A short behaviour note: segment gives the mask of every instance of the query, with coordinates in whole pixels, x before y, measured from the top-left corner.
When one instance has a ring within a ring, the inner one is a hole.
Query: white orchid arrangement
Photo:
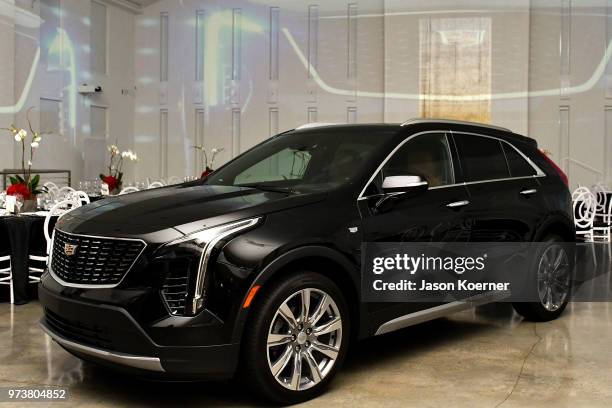
[[[108,169],[108,175],[100,174],[100,179],[108,185],[111,192],[121,187],[123,174],[123,166],[125,161],[138,162],[138,155],[131,150],[122,151],[115,145],[108,146],[108,151],[110,154]]]
[[[212,171],[213,167],[214,161],[217,155],[225,150],[224,148],[213,148],[207,153],[205,146],[197,145],[192,147],[197,150],[202,152],[204,159],[205,171]],[[210,157],[210,162],[208,161]]]
[[[122,151],[115,145],[108,146],[108,151],[110,154],[109,164],[108,169],[109,175],[117,177],[121,173],[122,173],[124,161],[126,160],[134,162],[138,161],[138,155],[131,150]]]
[[[34,130],[30,118],[30,114],[34,107],[31,107],[27,110],[26,117],[30,134],[26,129],[18,128],[13,124],[8,128],[0,128],[12,134],[16,142],[21,143],[21,161],[22,173],[14,176],[10,177],[11,183],[20,194],[25,195],[29,198],[43,192],[43,190],[39,190],[38,186],[40,179],[39,175],[32,175],[32,167],[36,149],[38,149],[42,140],[42,136],[52,132],[40,132]],[[29,147],[29,154],[26,158],[27,147]],[[30,135],[30,139],[28,143],[28,135]]]

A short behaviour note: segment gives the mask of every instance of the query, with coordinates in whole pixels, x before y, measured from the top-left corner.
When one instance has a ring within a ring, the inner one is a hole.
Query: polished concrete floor
[[[325,395],[304,405],[309,406],[327,406],[376,407],[381,406],[452,407],[610,407],[612,403],[612,303],[576,303],[570,305],[564,315],[554,322],[537,324],[522,321],[507,304],[490,305],[361,342],[354,347],[344,368]],[[15,386],[22,387],[52,385],[67,387],[70,392],[70,402],[54,405],[75,407],[188,406],[251,406],[261,404],[234,382],[214,383],[159,383],[139,380],[103,370],[80,361],[49,340],[38,327],[41,310],[39,303],[33,302],[27,305],[12,307],[5,303],[0,304],[0,387]],[[40,405],[19,403],[19,407]]]

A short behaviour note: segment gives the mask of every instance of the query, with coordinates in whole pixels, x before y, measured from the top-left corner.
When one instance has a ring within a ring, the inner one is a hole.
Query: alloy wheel
[[[272,320],[269,328],[267,342],[267,358],[270,371],[278,383],[289,390],[300,391],[305,390],[319,384],[330,372],[339,356],[342,339],[342,317],[339,309],[332,297],[323,290],[312,288],[304,288],[294,293],[281,303]]]
[[[559,309],[565,301],[568,295],[570,284],[570,267],[567,253],[562,245],[554,244],[546,248],[540,259],[538,270],[538,293],[543,307],[548,311],[553,312]]]

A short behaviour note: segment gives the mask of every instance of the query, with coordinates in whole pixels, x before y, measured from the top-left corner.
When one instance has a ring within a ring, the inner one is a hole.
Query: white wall
[[[527,131],[527,63],[529,55],[529,1],[523,0],[506,7],[479,1],[462,2],[459,8],[456,1],[415,2],[384,0],[306,2],[300,1],[182,1],[163,0],[145,8],[136,25],[136,80],[138,88],[135,120],[136,148],[144,159],[138,166],[138,177],[162,177],[165,141],[160,141],[160,109],[168,111],[169,131],[167,144],[168,176],[181,176],[197,174],[191,146],[195,144],[195,109],[205,109],[204,146],[225,148],[219,164],[271,135],[270,109],[278,109],[279,132],[308,122],[308,111],[320,122],[346,122],[349,109],[359,122],[400,122],[419,115],[419,19],[435,16],[492,16],[492,63],[497,72],[492,78],[492,93],[523,92],[518,98],[490,102],[494,122],[523,132]],[[194,84],[196,20],[196,9],[206,12],[206,43],[204,84]],[[160,83],[160,15],[168,12],[170,24],[170,66],[168,83]],[[271,7],[279,7],[279,79],[269,80]],[[232,28],[234,8],[240,10],[242,20],[241,43],[242,78],[236,82],[231,79],[233,53]],[[308,75],[306,60],[315,43],[317,48],[316,75]],[[356,24],[355,37],[349,37],[349,7],[356,7],[356,17],[350,21]],[[240,142],[232,140],[233,136],[236,111],[240,112]],[[356,77],[348,73],[349,54],[356,50]],[[318,18],[313,26],[308,19],[310,6],[317,6]],[[200,98],[195,90],[197,86],[204,87],[204,98]],[[309,38],[309,26],[319,34]]]
[[[138,177],[160,177],[164,166],[160,149],[160,109],[168,110],[168,176],[182,176],[199,174],[194,160],[195,126],[196,109],[205,109],[204,146],[225,148],[214,167],[279,131],[286,130],[307,122],[309,108],[316,111],[316,120],[322,122],[346,122],[348,109],[355,110],[358,122],[380,122],[384,120],[382,98],[359,98],[341,93],[358,85],[347,74],[347,1],[321,1],[318,6],[318,72],[325,85],[342,90],[339,94],[323,90],[309,75],[300,57],[308,52],[308,4],[300,1],[271,2],[265,1],[177,1],[166,0],[145,8],[136,23],[136,78],[137,88],[135,126],[136,149],[143,159],[138,166]],[[383,94],[383,33],[382,0],[359,1],[359,14],[374,14],[378,17],[357,20],[357,75],[360,89]],[[206,30],[205,71],[203,83],[195,83],[195,21],[198,8],[206,13]],[[160,15],[168,11],[170,22],[169,83],[160,83]],[[279,6],[279,76],[277,80],[270,80],[270,9]],[[242,18],[240,80],[232,80],[232,37],[233,9],[239,9]],[[271,123],[271,109],[278,111],[278,127]]]
[[[531,93],[529,115],[529,133],[540,141],[541,147],[550,151],[554,160],[562,164],[568,173],[572,186],[579,184],[590,185],[603,177],[601,173],[605,173],[608,180],[612,179],[611,163],[612,159],[612,127],[606,128],[606,110],[612,106],[612,77],[599,67],[606,68],[610,72],[610,64],[606,62],[610,55],[605,52],[612,39],[611,1],[606,0],[572,1],[570,24],[565,25],[570,39],[568,44],[569,56],[569,72],[563,73],[560,55],[560,43],[564,37],[561,22],[560,1],[542,0],[531,0],[531,41],[529,75]],[[563,148],[563,139],[559,112],[561,107],[569,111],[569,138],[568,142],[570,162],[563,160],[568,156],[567,148]],[[608,112],[608,123],[612,117]],[[563,93],[561,88],[569,88]]]
[[[447,18],[466,19],[490,18],[491,50],[491,80],[491,121],[498,125],[510,128],[519,133],[527,132],[528,114],[528,99],[525,91],[528,85],[529,29],[529,0],[502,2],[474,0],[462,1],[438,0],[425,3],[415,1],[385,0],[385,13],[385,122],[400,122],[420,115],[419,83],[421,66],[419,29],[420,21],[426,19],[443,19]],[[497,95],[518,94],[511,98],[496,98]]]
[[[144,9],[136,25],[136,79],[138,87],[135,122],[136,148],[145,155],[137,174],[141,177],[162,177],[160,159],[168,158],[168,175],[184,176],[196,173],[191,147],[195,139],[195,109],[205,110],[204,143],[208,148],[223,146],[226,150],[220,161],[228,160],[237,145],[242,151],[268,136],[270,132],[269,108],[278,109],[279,131],[307,122],[309,109],[316,112],[316,121],[344,123],[347,119],[347,109],[356,110],[358,122],[397,122],[420,114],[419,90],[420,64],[419,20],[434,17],[485,17],[491,20],[491,121],[536,138],[568,171],[572,185],[579,183],[589,184],[602,177],[599,172],[612,176],[612,69],[602,73],[596,70],[606,55],[604,51],[612,36],[611,0],[523,0],[511,2],[475,0],[464,1],[440,0],[426,2],[390,0],[338,0],[322,2],[284,1],[181,1],[164,0]],[[203,101],[198,98],[194,81],[195,51],[195,15],[197,9],[205,10],[207,27],[222,26],[219,35],[206,42],[205,67],[216,75],[205,75]],[[309,79],[301,57],[308,58],[308,5],[318,5],[318,78]],[[159,83],[159,21],[161,12],[168,12],[170,23],[170,70],[168,84]],[[280,7],[280,72],[278,81],[269,80],[270,38],[270,7]],[[242,80],[232,82],[232,11],[240,8],[243,21],[242,40]],[[349,3],[357,7],[357,79],[347,77]],[[168,140],[160,143],[160,108],[168,111]],[[568,139],[564,148],[559,110],[561,106],[568,114]],[[238,143],[233,140],[232,113],[240,111],[240,134]],[[569,67],[565,72],[561,65],[560,43],[567,44]],[[565,3],[569,13],[562,31],[562,13]],[[214,101],[206,100],[210,94],[219,96]],[[561,88],[568,88],[567,95],[561,95]],[[160,151],[167,144],[167,155]]]
[[[389,0],[336,0],[320,2],[253,0],[162,0],[142,9],[140,16],[113,5],[121,0],[108,0],[108,71],[105,76],[90,73],[90,0],[62,0],[61,25],[71,43],[62,43],[63,69],[49,73],[41,63],[33,84],[28,88],[28,74],[38,48],[40,0],[0,0],[0,51],[16,57],[0,59],[0,127],[14,122],[25,127],[25,109],[34,105],[33,120],[38,127],[40,97],[59,100],[61,134],[47,139],[41,149],[35,166],[72,168],[75,180],[96,176],[105,158],[104,145],[114,141],[123,149],[134,148],[142,159],[133,172],[129,168],[125,180],[194,175],[202,169],[191,146],[202,141],[207,148],[225,147],[215,167],[275,132],[290,129],[315,117],[319,122],[346,122],[349,116],[359,122],[396,122],[420,115],[420,19],[473,16],[491,18],[491,121],[536,138],[568,171],[572,184],[590,184],[603,176],[612,177],[612,71],[605,50],[612,36],[612,0],[522,0],[513,2],[437,0],[428,2]],[[169,67],[167,83],[160,82],[160,15],[163,11],[169,15]],[[196,83],[196,10],[204,11],[204,80]],[[90,103],[108,109],[108,140],[95,139],[91,133]],[[278,11],[278,78],[270,78],[271,18]],[[17,153],[9,136],[0,138],[0,168],[14,167]],[[88,99],[75,93],[70,84],[102,83],[105,93]],[[567,139],[564,143],[560,107],[568,118]],[[167,133],[161,129],[160,111],[167,112]],[[316,70],[308,71],[308,56],[316,54]],[[559,50],[566,49],[569,63],[564,69]],[[355,51],[355,75],[350,75],[349,60]],[[570,6],[568,16],[562,24],[563,4]],[[240,70],[233,72],[233,61],[240,55]],[[197,112],[203,112],[203,126],[196,126]],[[74,66],[70,66],[67,50],[74,51]],[[232,30],[237,17],[241,19],[241,30]],[[26,89],[26,99],[12,111]],[[354,37],[349,33],[355,23]],[[231,79],[238,71],[240,79]]]
[[[6,24],[0,25],[0,42],[3,55],[14,55],[15,58],[1,58],[0,63],[0,112],[18,103],[20,95],[25,94],[26,100],[9,114],[0,114],[0,126],[5,127],[13,123],[19,127],[27,127],[26,111],[33,106],[30,116],[35,129],[39,129],[41,125],[52,127],[53,134],[45,137],[35,158],[34,167],[38,169],[68,169],[72,171],[73,185],[86,178],[94,178],[105,169],[98,167],[105,161],[106,151],[105,146],[110,142],[118,143],[123,148],[131,148],[133,143],[134,23],[133,12],[107,4],[108,14],[108,70],[106,75],[95,75],[90,72],[91,0],[60,0],[59,27],[62,31],[50,38],[44,32],[41,36],[40,1],[22,0],[0,0],[1,17]],[[108,107],[108,140],[91,140],[90,104]],[[0,168],[19,167],[20,152],[17,145],[8,137],[1,137],[0,142]],[[103,85],[105,93],[88,98],[77,93],[77,86],[83,83]],[[58,38],[55,61],[60,63],[51,70],[47,63],[48,43]],[[41,98],[46,98],[45,106],[57,105],[58,116],[48,112],[41,114]],[[30,86],[27,80],[33,64],[36,74]],[[42,54],[40,66],[34,65],[39,48]]]
[[[121,150],[133,149],[134,119],[134,27],[135,16],[131,12],[115,7],[108,7],[108,46],[107,75],[94,75],[93,82],[103,85],[104,93],[91,97],[91,103],[107,108],[107,124],[108,136],[106,142],[100,143],[104,149],[103,156],[103,161],[106,165],[107,161],[105,146],[111,143],[116,144]],[[127,163],[124,168],[125,172],[125,180],[133,179],[133,166]],[[96,177],[103,170],[96,167],[90,169],[88,177]],[[100,156],[95,159],[100,160]]]
[[[0,127],[7,128],[14,120],[14,112],[13,105],[15,104],[14,95],[15,73],[15,61],[11,56],[15,55],[15,13],[14,2],[11,0],[0,0],[0,52],[7,57],[1,59],[0,66],[0,95]],[[13,167],[13,157],[12,150],[13,140],[9,135],[3,132],[0,136],[0,168]]]

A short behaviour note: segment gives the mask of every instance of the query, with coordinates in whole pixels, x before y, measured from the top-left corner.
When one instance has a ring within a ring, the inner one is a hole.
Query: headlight
[[[192,253],[199,254],[199,259],[193,293],[190,304],[186,305],[186,310],[189,314],[194,315],[200,311],[204,303],[205,295],[205,283],[207,267],[213,250],[217,243],[228,236],[235,234],[250,228],[257,224],[262,219],[259,217],[226,224],[202,230],[164,245],[164,248],[181,247]]]

